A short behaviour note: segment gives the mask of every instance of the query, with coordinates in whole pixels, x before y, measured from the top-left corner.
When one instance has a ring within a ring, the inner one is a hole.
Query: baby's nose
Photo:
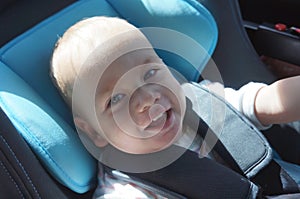
[[[160,93],[153,88],[152,87],[151,85],[144,85],[136,90],[133,94],[131,100],[132,98],[132,103],[133,107],[132,107],[137,113],[141,113],[147,110],[155,103],[160,99]]]

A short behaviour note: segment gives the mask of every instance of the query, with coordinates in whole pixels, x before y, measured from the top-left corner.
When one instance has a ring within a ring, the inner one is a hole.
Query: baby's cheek
[[[130,115],[129,107],[130,109],[129,104],[122,104],[122,106],[118,111],[113,113],[113,125],[117,128],[120,133],[133,134],[136,130],[136,124],[133,117],[135,116],[131,114]]]

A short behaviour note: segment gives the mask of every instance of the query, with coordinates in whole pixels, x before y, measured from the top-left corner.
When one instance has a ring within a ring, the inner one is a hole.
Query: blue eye
[[[155,75],[157,71],[157,69],[152,69],[148,70],[144,76],[144,81],[145,81]]]
[[[117,93],[119,94],[116,94],[110,98],[108,105],[108,106],[112,106],[120,102],[125,96],[125,94]]]

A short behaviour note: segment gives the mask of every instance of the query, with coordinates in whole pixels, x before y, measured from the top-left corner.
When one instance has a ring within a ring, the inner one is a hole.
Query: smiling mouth
[[[168,110],[158,115],[154,118],[153,118],[151,123],[143,130],[146,131],[153,133],[156,133],[163,132],[168,129],[172,125],[173,121],[172,116],[171,118],[172,114],[173,116],[172,109],[168,109]]]

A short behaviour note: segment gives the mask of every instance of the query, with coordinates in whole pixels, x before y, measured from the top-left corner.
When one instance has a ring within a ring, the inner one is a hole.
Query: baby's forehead
[[[138,49],[140,50],[135,50],[124,54],[118,57],[111,61],[111,63],[106,66],[102,66],[104,70],[103,75],[108,76],[112,76],[113,78],[118,77],[115,75],[121,74],[121,75],[128,72],[129,71],[135,69],[133,70],[137,73],[141,73],[141,69],[145,68],[150,65],[157,64],[161,64],[163,63],[161,59],[157,56],[153,49]]]
[[[114,86],[121,78],[131,80],[141,77],[145,71],[151,66],[159,64],[163,64],[162,60],[156,55],[152,49],[147,49],[145,50],[140,50],[127,53],[121,56],[116,59],[104,69],[104,71],[99,78],[99,83],[98,88],[101,92],[106,91],[113,89]]]

